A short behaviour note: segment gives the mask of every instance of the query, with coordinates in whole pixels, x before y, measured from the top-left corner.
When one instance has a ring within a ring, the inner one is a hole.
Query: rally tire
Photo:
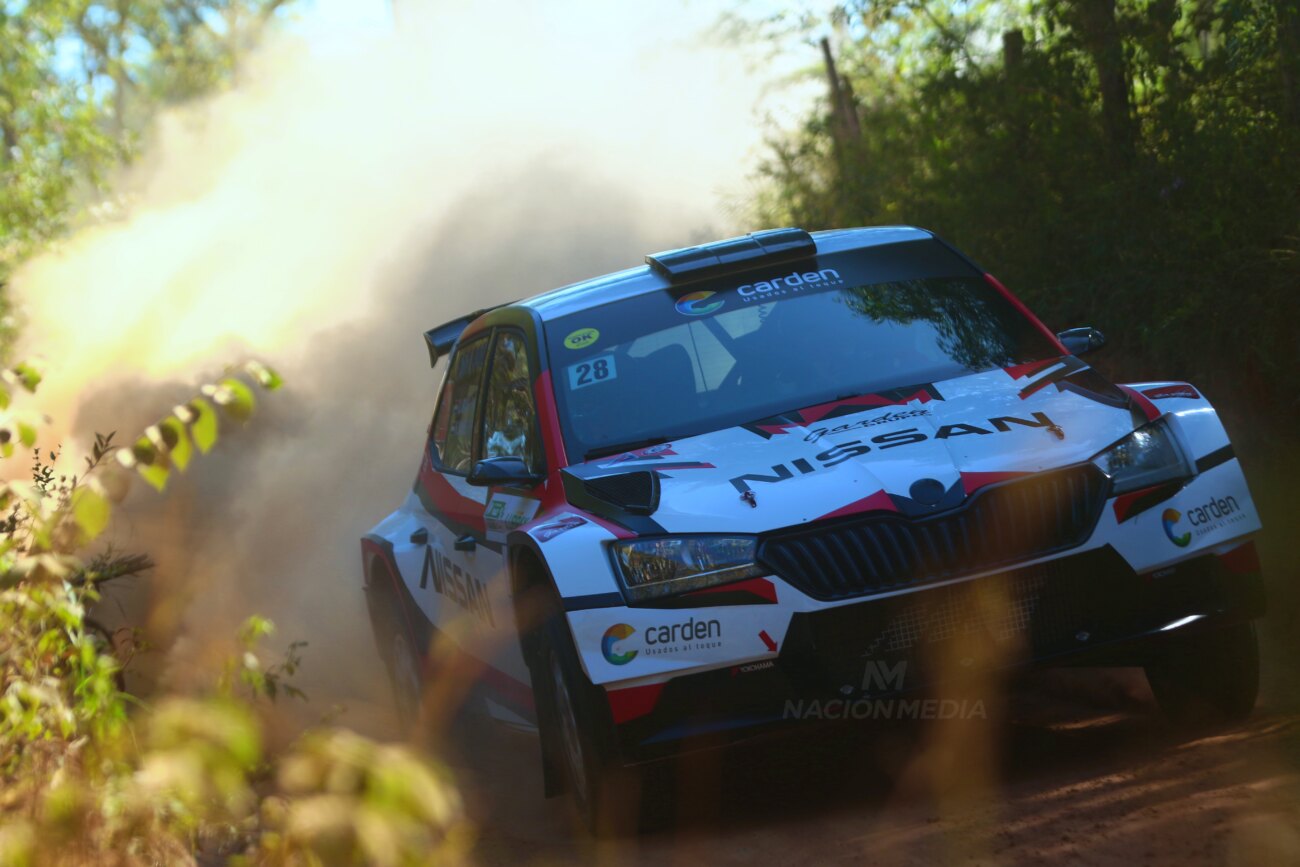
[[[1198,728],[1236,723],[1248,717],[1255,705],[1259,689],[1260,665],[1257,636],[1253,624],[1245,622],[1210,632],[1172,637],[1164,642],[1146,668],[1147,678],[1161,711],[1176,727]]]
[[[385,667],[393,697],[393,704],[400,732],[405,737],[410,737],[418,731],[423,696],[421,672],[421,658],[410,632],[405,626],[402,612],[395,594],[382,587],[377,587],[369,591],[377,595],[372,601],[372,623],[376,646]]]
[[[548,618],[538,631],[532,675],[537,688],[544,759],[559,774],[579,819],[594,836],[620,836],[635,833],[642,828],[642,800],[645,778],[640,768],[622,766],[614,740],[613,723],[603,691],[591,683],[581,668],[564,618],[557,614]]]
[[[408,733],[414,730],[420,717],[422,694],[419,670],[419,657],[404,630],[398,629],[393,632],[390,645],[389,664],[389,675],[393,690],[395,705],[400,725]]]

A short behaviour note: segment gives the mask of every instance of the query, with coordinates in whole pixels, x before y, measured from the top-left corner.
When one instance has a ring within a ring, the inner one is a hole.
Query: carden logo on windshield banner
[[[678,312],[687,315],[705,315],[716,311],[722,307],[724,302],[721,298],[714,299],[717,293],[710,291],[698,291],[687,294],[678,299],[675,305]]]
[[[787,275],[740,285],[736,291],[745,301],[766,300],[800,291],[806,288],[820,288],[832,286],[843,285],[844,281],[839,272],[834,269],[823,269],[819,271],[793,272]]]
[[[602,653],[608,662],[615,665],[624,665],[631,661],[638,655],[638,651],[634,650],[626,653],[617,652],[615,646],[618,642],[629,637],[637,631],[629,625],[620,623],[612,626],[606,631],[601,641],[601,647]]]

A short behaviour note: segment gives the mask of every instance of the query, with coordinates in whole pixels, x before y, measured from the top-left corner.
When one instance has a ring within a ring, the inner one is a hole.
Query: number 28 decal
[[[567,371],[570,390],[575,390],[617,378],[615,358],[612,354],[608,354],[588,359],[568,367]]]

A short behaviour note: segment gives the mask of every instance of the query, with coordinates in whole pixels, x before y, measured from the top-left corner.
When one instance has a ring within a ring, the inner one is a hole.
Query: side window
[[[473,429],[480,389],[481,375],[487,352],[488,340],[485,336],[458,348],[452,362],[433,424],[431,439],[440,468],[457,473],[466,474],[471,470]]]
[[[448,415],[444,408],[449,402],[449,395],[451,381],[448,375],[449,365],[447,356],[441,356],[437,361],[433,369],[433,380],[441,385],[435,403],[434,416],[431,418],[427,433],[435,449],[435,454],[440,454],[445,445]]]
[[[498,334],[489,372],[483,424],[483,457],[513,456],[522,458],[531,472],[542,472],[545,466],[533,397],[532,379],[528,363],[526,345],[522,335],[504,330]]]

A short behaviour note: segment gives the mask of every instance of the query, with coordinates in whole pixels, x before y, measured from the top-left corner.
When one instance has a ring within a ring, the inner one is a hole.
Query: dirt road
[[[1077,683],[1037,685],[1012,700],[1006,722],[995,726],[983,756],[942,751],[923,728],[820,732],[818,736],[722,753],[701,754],[689,761],[677,784],[677,821],[665,830],[639,838],[597,843],[564,830],[571,825],[560,801],[541,802],[534,741],[523,735],[501,737],[482,773],[467,787],[484,826],[476,858],[486,864],[584,862],[606,864],[822,864],[830,862],[915,865],[952,864],[1300,864],[1300,716],[1262,708],[1244,725],[1208,736],[1179,737],[1168,732],[1132,679],[1089,684],[1085,673]]]
[[[597,844],[574,830],[562,800],[543,800],[535,737],[499,731],[484,739],[489,747],[458,774],[480,829],[475,861],[484,864],[818,865],[835,861],[886,865],[1060,865],[1300,864],[1300,690],[1293,670],[1300,655],[1300,548],[1294,545],[1296,471],[1253,479],[1267,521],[1282,530],[1260,537],[1272,611],[1262,627],[1265,700],[1248,723],[1212,736],[1180,737],[1169,732],[1158,717],[1140,672],[1072,672],[1046,673],[1016,693],[1005,721],[976,729],[981,738],[944,744],[918,726],[871,731],[823,730],[744,749],[692,755],[685,763],[675,796],[676,822],[656,834]],[[347,708],[338,722],[380,739],[402,739],[392,712],[392,696],[371,638],[356,574],[341,571],[328,592],[308,594],[299,619],[316,624],[309,632],[286,627],[287,638],[330,636],[308,648],[301,686],[313,702],[286,704],[280,744],[321,719],[334,705]],[[162,654],[142,654],[127,675],[139,678],[136,668],[163,662]]]

